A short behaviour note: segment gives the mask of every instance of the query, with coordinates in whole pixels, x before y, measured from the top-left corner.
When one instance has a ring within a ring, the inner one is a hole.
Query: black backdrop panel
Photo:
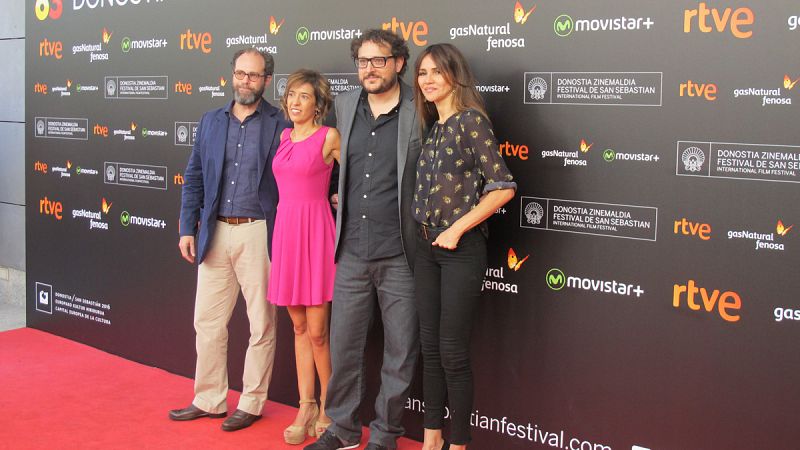
[[[800,357],[794,346],[800,336],[800,301],[796,299],[798,255],[800,148],[797,131],[799,8],[791,1],[710,2],[608,1],[494,2],[293,2],[140,0],[28,0],[26,118],[28,325],[189,377],[194,367],[192,316],[196,269],[182,261],[176,248],[181,185],[196,122],[203,112],[231,101],[229,60],[236,50],[254,45],[275,54],[277,76],[265,95],[273,102],[287,74],[303,66],[326,72],[339,93],[358,85],[349,54],[349,40],[369,27],[388,27],[404,35],[411,43],[413,61],[425,45],[444,41],[457,45],[472,63],[506,160],[519,182],[518,196],[491,219],[490,261],[474,335],[475,403],[475,448],[662,449],[795,448]],[[291,405],[297,401],[290,320],[281,310],[278,352],[270,397]],[[230,378],[237,389],[247,337],[246,316],[239,304],[230,325]],[[421,438],[421,386],[417,379],[408,402],[407,427],[410,437]],[[370,403],[374,397],[382,341],[377,328],[370,343]]]

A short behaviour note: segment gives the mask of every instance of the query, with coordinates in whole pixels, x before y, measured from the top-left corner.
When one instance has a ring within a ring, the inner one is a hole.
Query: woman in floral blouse
[[[427,133],[417,165],[416,184],[412,208],[419,227],[414,273],[423,357],[423,389],[425,408],[423,450],[464,449],[471,439],[469,418],[472,411],[473,385],[469,351],[471,330],[487,263],[486,244],[488,229],[485,220],[514,196],[516,185],[502,158],[481,98],[475,88],[475,80],[463,56],[457,48],[449,44],[435,44],[426,48],[416,61],[415,102],[421,122]],[[450,444],[442,439],[444,412],[447,397],[451,420]]]

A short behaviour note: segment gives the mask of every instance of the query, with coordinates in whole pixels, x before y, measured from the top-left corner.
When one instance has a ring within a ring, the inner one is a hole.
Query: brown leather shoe
[[[241,410],[237,409],[232,415],[225,420],[221,426],[222,430],[227,431],[236,431],[248,427],[263,416],[250,414]]]
[[[198,408],[191,403],[188,407],[169,411],[169,419],[176,421],[186,421],[193,420],[204,417],[215,418],[222,418],[226,416],[226,413],[217,413],[215,414],[207,412]]]

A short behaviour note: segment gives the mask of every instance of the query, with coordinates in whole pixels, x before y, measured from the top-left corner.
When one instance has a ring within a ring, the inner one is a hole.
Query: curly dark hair
[[[409,49],[405,40],[401,37],[391,31],[379,29],[368,29],[359,37],[354,39],[351,43],[351,57],[355,60],[358,56],[358,51],[364,42],[371,42],[380,45],[388,45],[391,49],[392,56],[398,58],[403,58],[404,62],[403,66],[399,73],[399,77],[403,75],[407,68],[410,55]]]

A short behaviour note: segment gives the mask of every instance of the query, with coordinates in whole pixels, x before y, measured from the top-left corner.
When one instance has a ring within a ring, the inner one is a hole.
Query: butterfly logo
[[[112,203],[107,201],[105,198],[102,198],[102,205],[101,203],[102,212],[107,215],[110,210]]]
[[[508,267],[514,271],[518,271],[524,262],[528,259],[530,255],[526,256],[520,260],[518,259],[517,255],[513,249],[514,248],[509,248],[508,255]]]
[[[793,227],[791,224],[788,228],[784,226],[783,222],[780,220],[778,220],[776,229],[777,233],[781,236],[785,236]]]
[[[536,9],[536,4],[526,13],[521,3],[518,0],[515,5],[514,12],[514,18],[515,22],[521,25],[525,23],[532,12]]]
[[[270,18],[269,29],[271,34],[276,35],[279,31],[280,27],[284,24],[285,19],[281,19],[280,23],[277,23],[274,17],[275,16],[270,16]]]

